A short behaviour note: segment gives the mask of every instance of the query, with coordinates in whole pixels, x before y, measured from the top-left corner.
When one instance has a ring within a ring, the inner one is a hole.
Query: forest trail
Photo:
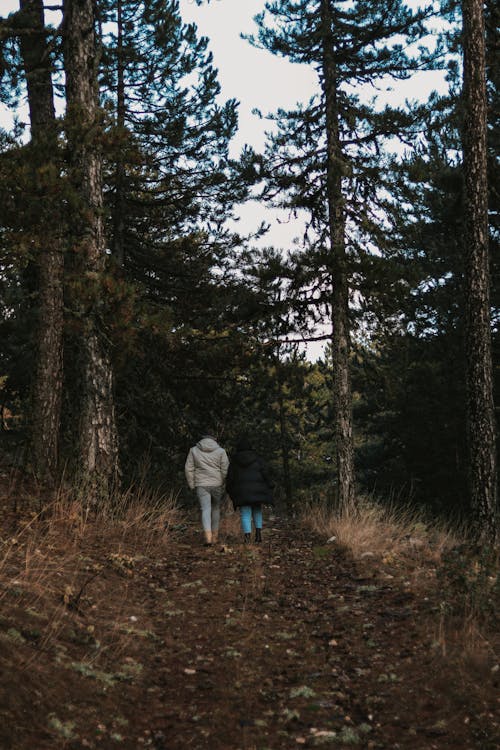
[[[362,569],[341,551],[275,517],[268,520],[262,545],[224,544],[203,548],[196,518],[175,530],[163,557],[118,560],[87,586],[78,607],[59,625],[58,642],[25,659],[23,673],[3,681],[0,696],[0,747],[4,750],[80,748],[250,750],[332,747],[491,750],[500,746],[495,686],[485,689],[480,674],[458,674],[456,662],[443,658],[437,644],[436,602],[414,590],[413,583],[387,574],[367,558]],[[4,657],[5,639],[0,639],[0,657]]]

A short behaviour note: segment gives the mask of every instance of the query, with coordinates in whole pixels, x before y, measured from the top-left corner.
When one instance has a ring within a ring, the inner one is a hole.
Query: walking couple
[[[272,487],[264,462],[252,448],[248,439],[242,438],[238,441],[235,452],[230,461],[225,450],[220,446],[212,433],[208,431],[202,435],[200,440],[190,450],[185,463],[185,475],[190,489],[195,490],[200,506],[202,524],[206,547],[218,542],[221,503],[227,491],[235,509],[239,507],[241,525],[245,543],[251,542],[252,519],[255,529],[255,542],[261,542],[263,521],[262,504],[273,504]]]

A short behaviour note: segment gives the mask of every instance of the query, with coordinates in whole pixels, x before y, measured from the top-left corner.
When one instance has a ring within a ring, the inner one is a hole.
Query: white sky
[[[240,130],[234,145],[241,147],[246,141],[259,150],[264,144],[264,125],[252,112],[252,108],[259,108],[264,114],[275,110],[279,107],[289,107],[309,97],[315,91],[316,75],[309,66],[292,64],[265,51],[256,49],[240,37],[240,33],[253,33],[256,29],[253,17],[264,8],[264,0],[213,0],[198,7],[193,0],[180,0],[180,11],[185,22],[195,22],[201,35],[209,37],[215,67],[219,70],[223,98],[237,98],[239,105]]]

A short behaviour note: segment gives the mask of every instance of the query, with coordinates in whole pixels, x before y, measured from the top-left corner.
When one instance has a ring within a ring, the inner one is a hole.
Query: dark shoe
[[[255,542],[257,543],[261,543],[262,541],[262,530],[259,528],[258,527],[255,531]]]
[[[245,533],[244,536],[244,543],[246,544],[250,544],[251,542],[251,534],[249,533]]]

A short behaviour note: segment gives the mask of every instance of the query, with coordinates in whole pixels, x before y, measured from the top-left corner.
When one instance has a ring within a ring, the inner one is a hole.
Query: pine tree
[[[113,219],[110,234],[112,247],[122,246],[123,263],[133,274],[155,263],[155,254],[180,237],[205,231],[205,245],[217,252],[221,241],[227,247],[230,242],[221,231],[235,201],[245,196],[245,186],[239,186],[230,170],[228,146],[237,126],[236,102],[232,100],[220,105],[217,100],[220,88],[205,37],[200,38],[194,25],[183,25],[176,0],[149,0],[113,0],[108,2],[106,18],[117,31],[103,38],[104,50],[101,78],[107,110],[112,112],[115,124],[110,133],[111,147],[106,154],[107,202]]]
[[[83,476],[100,492],[106,493],[119,471],[118,460],[118,444],[113,395],[113,372],[104,332],[101,312],[104,291],[102,282],[105,265],[106,244],[102,211],[103,201],[102,178],[102,116],[99,106],[97,68],[98,62],[95,29],[95,9],[92,0],[65,0],[63,7],[64,49],[64,64],[66,76],[66,127],[72,184],[74,192],[72,223],[72,247],[78,278],[76,305],[81,327],[82,389],[82,402],[79,433],[79,455]]]
[[[104,35],[101,77],[104,106],[108,114],[105,159],[105,203],[109,242],[118,269],[110,279],[109,316],[114,320],[112,335],[116,354],[117,396],[124,419],[120,429],[124,436],[122,448],[132,461],[139,459],[139,451],[149,450],[157,454],[176,449],[197,426],[197,419],[210,423],[206,410],[217,410],[217,357],[229,356],[230,342],[225,332],[233,289],[232,270],[235,249],[242,240],[226,226],[235,202],[244,198],[248,188],[239,180],[228,156],[229,144],[237,128],[237,102],[219,103],[220,88],[206,39],[199,36],[195,26],[182,23],[177,1],[110,0],[105,7],[108,33]],[[116,322],[117,317],[131,321],[127,327]],[[169,406],[158,411],[158,399]],[[234,357],[240,344],[236,338]]]
[[[308,239],[318,278],[322,280],[324,293],[331,310],[334,378],[334,402],[339,499],[343,506],[355,499],[351,392],[349,367],[351,347],[348,304],[359,269],[354,261],[366,253],[366,247],[376,246],[382,235],[378,210],[380,190],[383,186],[383,164],[380,158],[384,139],[410,132],[418,113],[407,113],[387,107],[377,110],[374,103],[363,103],[358,92],[366,84],[374,85],[396,78],[408,78],[412,71],[431,64],[431,57],[422,51],[413,56],[405,49],[423,36],[426,11],[413,13],[400,2],[359,2],[348,5],[327,0],[289,0],[285,3],[267,2],[265,11],[256,18],[260,35],[250,40],[273,53],[288,57],[291,62],[313,64],[318,73],[321,94],[293,112],[279,112],[273,117],[278,131],[271,135],[265,156],[263,173],[268,185],[264,196],[283,207],[305,210],[311,218]]]
[[[42,478],[55,477],[58,461],[62,382],[63,286],[63,244],[59,193],[61,189],[57,122],[55,117],[52,72],[53,61],[44,19],[44,8],[42,0],[20,0],[20,8],[1,23],[2,39],[19,40],[19,49],[12,45],[9,55],[4,57],[6,64],[6,80],[14,84],[10,90],[6,90],[6,101],[16,89],[15,82],[23,80],[28,100],[31,129],[31,143],[22,150],[22,159],[25,165],[24,204],[15,231],[20,246],[30,238],[30,252],[23,275],[28,299],[30,300],[36,334],[33,338],[34,364],[30,385],[31,398],[30,433],[30,460],[35,473]]]
[[[465,235],[464,240],[466,299],[465,330],[467,403],[467,428],[470,494],[476,535],[491,543],[495,541],[497,532],[496,523],[496,435],[494,411],[491,350],[490,287],[488,235],[487,125],[486,66],[484,9],[482,0],[463,0],[464,108],[463,147],[465,193]]]
[[[59,177],[57,128],[51,72],[51,56],[49,52],[45,27],[43,0],[20,0],[23,28],[20,34],[21,54],[23,58],[30,115],[32,144],[30,155],[36,193],[32,199],[36,206],[39,250],[36,262],[38,269],[38,296],[36,373],[33,387],[32,424],[31,437],[33,466],[37,475],[43,478],[56,475],[59,456],[59,438],[63,377],[63,280],[64,262],[62,228],[57,221],[58,211],[54,201],[47,200],[47,192],[56,193]],[[57,230],[47,232],[47,226],[55,226]]]
[[[368,316],[371,333],[370,343],[360,349],[364,364],[355,371],[356,386],[362,391],[362,403],[357,416],[365,431],[366,441],[362,454],[370,487],[409,489],[417,502],[470,522],[471,510],[467,489],[465,434],[464,302],[465,296],[463,239],[465,234],[464,211],[464,186],[461,154],[461,78],[456,56],[460,48],[460,18],[456,15],[450,17],[449,92],[443,96],[433,94],[419,146],[391,166],[390,198],[383,210],[390,227],[382,258],[373,258],[373,264],[384,274],[363,313]],[[497,245],[495,171],[494,166],[498,129],[494,103],[498,97],[497,67],[494,62],[497,54],[498,25],[490,6],[488,14],[487,61],[489,112],[488,144],[490,163],[490,256],[494,270]],[[492,298],[494,312],[498,311],[498,276],[493,275]]]

